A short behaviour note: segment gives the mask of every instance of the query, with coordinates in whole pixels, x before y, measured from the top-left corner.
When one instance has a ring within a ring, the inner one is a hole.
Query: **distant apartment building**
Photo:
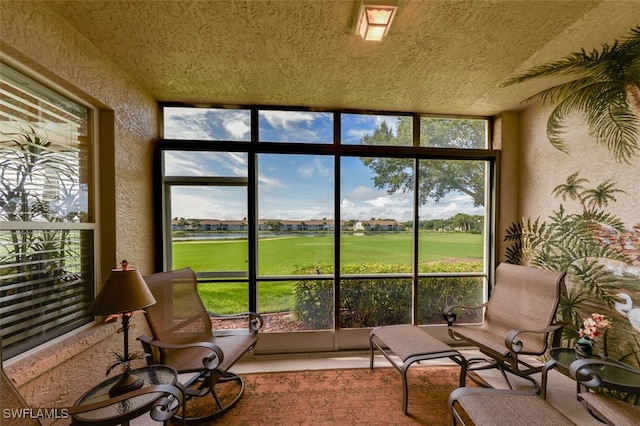
[[[359,232],[368,231],[399,231],[404,229],[404,227],[394,220],[368,220],[364,221],[357,221],[353,226],[353,231]]]
[[[186,230],[193,231],[248,231],[248,224],[246,220],[190,219],[172,219],[172,231]],[[336,223],[332,220],[320,220],[316,219],[304,220],[290,220],[262,219],[258,221],[258,231],[333,231]],[[365,221],[357,221],[351,228],[346,221],[340,221],[340,230],[345,231],[351,230],[356,232],[375,231],[399,231],[405,228],[395,220],[367,220]]]

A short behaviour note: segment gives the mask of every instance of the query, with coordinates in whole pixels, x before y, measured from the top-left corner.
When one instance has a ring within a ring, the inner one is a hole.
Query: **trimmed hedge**
[[[367,278],[343,279],[340,289],[340,327],[347,328],[373,327],[383,325],[411,323],[412,284],[410,279],[394,278],[371,279]],[[443,323],[441,312],[444,307],[454,304],[471,305],[482,303],[482,278],[468,277],[445,277],[443,278],[421,278],[418,287],[418,320],[420,324]],[[318,281],[301,280],[294,283],[294,316],[311,329],[333,329],[334,293],[334,280]],[[453,273],[482,270],[482,264],[478,262],[454,262],[440,261],[421,265],[421,272]],[[361,264],[343,267],[344,274],[361,274],[371,271],[382,274],[400,273],[407,270],[406,265]],[[331,268],[324,264],[298,268],[294,273],[306,275],[330,273]],[[460,320],[472,320],[475,318],[460,318]]]

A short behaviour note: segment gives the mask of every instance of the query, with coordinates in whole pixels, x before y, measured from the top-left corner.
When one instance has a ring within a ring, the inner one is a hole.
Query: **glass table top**
[[[640,382],[640,371],[637,375],[630,371],[603,364],[601,365],[595,364],[589,366],[589,369],[599,376],[602,381],[607,383],[637,387]],[[551,358],[558,363],[558,366],[562,367],[568,372],[571,364],[578,359],[584,359],[577,355],[575,349],[567,348],[552,348],[549,353]],[[588,358],[589,360],[596,361],[599,359],[626,367],[628,366],[618,361],[602,357],[594,356]]]
[[[108,419],[129,414],[133,417],[141,414],[151,408],[152,404],[159,398],[163,396],[163,392],[151,392],[151,393],[139,395],[105,407],[87,412],[74,415],[74,418],[81,421],[89,421],[99,419]],[[151,385],[170,384],[175,384],[177,377],[175,370],[166,366],[149,366],[140,368],[131,371],[132,374],[143,380],[143,388]],[[92,404],[110,399],[109,390],[114,384],[120,380],[121,375],[117,375],[100,383],[89,390],[76,402],[75,406]]]

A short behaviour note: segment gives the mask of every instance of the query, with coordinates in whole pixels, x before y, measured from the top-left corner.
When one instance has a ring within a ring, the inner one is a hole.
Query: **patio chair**
[[[582,389],[578,395],[578,399],[589,413],[600,422],[610,425],[640,425],[640,406],[607,395],[602,392],[590,391],[603,386],[608,391],[614,390],[623,398],[637,398],[640,393],[640,371],[630,366],[625,366],[618,362],[611,362],[605,359],[595,358],[587,358],[574,361],[571,365],[569,371],[571,376],[575,379]],[[611,384],[611,379],[615,379],[615,385]],[[607,380],[602,380],[601,376],[605,376]]]
[[[449,395],[449,405],[451,413],[451,425],[498,426],[536,426],[547,425],[551,426],[576,425],[574,423],[546,400],[536,394],[524,391],[517,391],[501,389],[458,388]]]
[[[30,407],[19,392],[10,378],[6,375],[2,361],[2,342],[0,339],[0,389],[1,405],[3,410],[9,410],[10,414],[12,409],[15,412],[25,412],[22,410],[29,410]],[[29,416],[5,416],[3,411],[2,426],[38,426],[42,424],[37,418]]]
[[[229,316],[220,316],[226,318],[235,318],[242,317],[247,319],[247,329],[230,332],[223,336],[217,336],[213,334],[211,318],[214,314],[207,311],[199,295],[197,288],[197,278],[195,273],[190,267],[177,270],[146,275],[144,278],[156,300],[156,304],[146,308],[146,318],[153,336],[140,336],[149,364],[162,364],[171,366],[177,370],[179,374],[188,373],[188,379],[183,383],[187,390],[185,413],[178,413],[177,419],[185,418],[187,422],[197,422],[218,417],[226,413],[240,401],[244,392],[244,382],[241,377],[229,371],[235,362],[254,347],[258,340],[258,330],[264,325],[260,315],[250,312]],[[231,383],[236,385],[231,398],[220,398],[218,388],[224,385],[227,393]],[[191,402],[198,407],[194,412],[191,407]]]
[[[547,350],[549,337],[553,340],[552,346],[559,346],[563,324],[554,324],[554,319],[561,295],[565,293],[564,278],[566,273],[503,263],[497,267],[494,288],[487,303],[473,307],[457,306],[450,306],[444,309],[443,316],[447,322],[449,335],[455,340],[464,341],[478,348],[487,358],[477,359],[469,359],[469,377],[482,387],[485,383],[478,379],[474,371],[490,368],[498,368],[511,390],[512,388],[506,373],[517,375],[533,382],[539,391],[540,385],[531,375],[542,371],[542,365],[534,366],[525,361],[524,356],[536,356],[544,354]],[[457,318],[457,312],[465,309],[480,310],[484,309],[484,321],[482,325],[474,325],[454,324]]]

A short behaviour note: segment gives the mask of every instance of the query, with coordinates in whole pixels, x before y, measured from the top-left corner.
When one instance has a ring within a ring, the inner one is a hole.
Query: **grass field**
[[[260,275],[291,275],[296,268],[319,264],[333,265],[334,236],[266,238],[259,240],[258,259]],[[372,273],[378,272],[373,265],[403,265],[403,270],[411,271],[412,238],[410,233],[397,233],[360,236],[346,235],[341,237],[341,261],[343,265],[369,265]],[[248,247],[246,241],[230,240],[196,240],[173,242],[173,268],[190,267],[196,271],[247,271]],[[421,263],[447,259],[481,260],[483,256],[483,236],[478,234],[425,232],[420,234],[419,249]],[[201,284],[199,288],[204,302],[210,310],[220,313],[232,313],[247,310],[248,290],[246,283],[217,283],[213,284]],[[292,281],[261,283],[259,289],[260,312],[280,312],[290,310],[293,304]]]
[[[291,273],[292,267],[319,264],[333,264],[334,236],[301,237],[268,238],[260,240],[258,250],[260,274],[274,275]],[[201,240],[173,242],[173,269],[188,266],[197,271],[235,271],[247,269],[248,251],[247,241],[227,240]],[[347,235],[341,237],[341,263],[348,264],[374,263],[397,264],[411,263],[412,249],[411,234],[407,233],[358,236]],[[483,236],[478,234],[456,233],[426,233],[420,233],[419,250],[420,261],[433,261],[448,258],[483,259]]]

